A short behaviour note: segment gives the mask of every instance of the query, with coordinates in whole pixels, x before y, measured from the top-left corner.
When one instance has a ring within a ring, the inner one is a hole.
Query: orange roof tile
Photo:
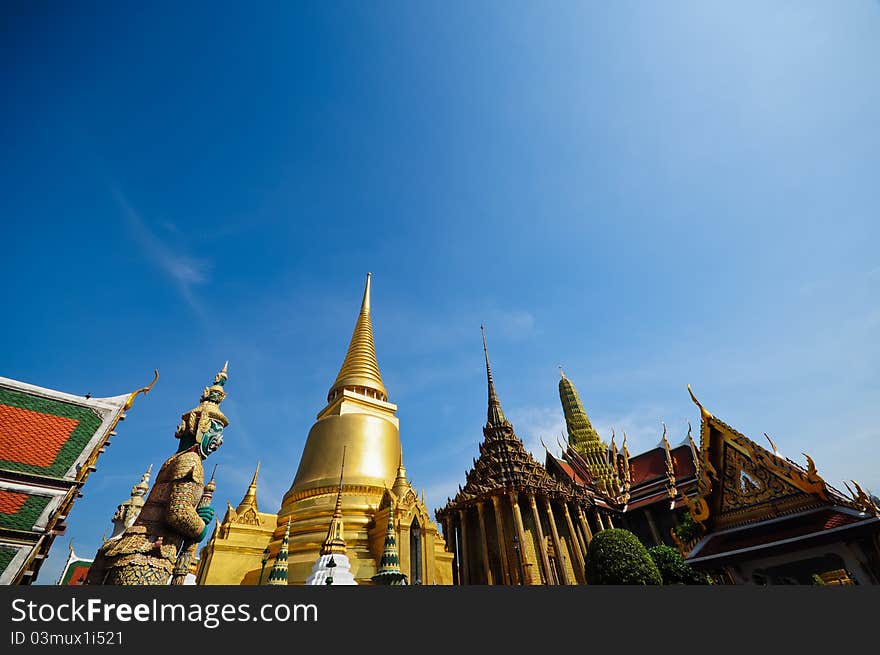
[[[34,411],[8,405],[0,405],[0,459],[38,466],[50,466],[54,461],[59,451],[78,425],[79,420]]]

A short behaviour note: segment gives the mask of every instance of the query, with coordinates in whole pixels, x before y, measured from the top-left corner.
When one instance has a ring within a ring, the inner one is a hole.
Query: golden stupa
[[[285,495],[278,515],[259,513],[256,498],[256,475],[237,509],[229,506],[225,517],[201,552],[198,582],[202,584],[262,584],[279,551],[289,522],[290,526],[287,560],[289,584],[304,584],[321,552],[340,494],[346,552],[357,584],[371,584],[383,551],[391,503],[394,507],[394,528],[399,546],[400,566],[412,584],[452,584],[452,556],[424,504],[406,478],[395,405],[389,401],[376,358],[370,312],[370,277],[368,273],[361,307],[345,360],[327,396],[327,404],[318,414],[308,436],[293,483]],[[341,492],[339,479],[343,455],[345,460]]]

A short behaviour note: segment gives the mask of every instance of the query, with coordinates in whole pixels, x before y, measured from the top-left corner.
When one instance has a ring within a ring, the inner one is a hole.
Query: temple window
[[[410,529],[410,576],[411,584],[422,584],[422,542],[421,529],[417,517],[414,517]]]

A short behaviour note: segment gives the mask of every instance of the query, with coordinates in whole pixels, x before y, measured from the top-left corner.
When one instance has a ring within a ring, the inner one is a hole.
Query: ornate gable
[[[772,452],[760,446],[708,412],[691,393],[691,397],[700,409],[702,419],[699,454],[698,497],[687,499],[692,516],[697,523],[708,529],[720,529],[762,521],[818,507],[835,505],[855,508],[855,503],[828,485],[818,474],[812,459],[806,454],[807,464],[806,469],[776,452]]]
[[[735,523],[776,513],[783,507],[797,508],[814,504],[814,498],[767,468],[761,465],[751,456],[731,443],[722,441],[721,483],[718,485],[716,522]]]

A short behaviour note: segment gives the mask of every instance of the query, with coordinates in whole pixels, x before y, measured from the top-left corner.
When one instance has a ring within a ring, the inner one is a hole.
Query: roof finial
[[[705,408],[695,396],[691,388],[690,384],[688,384],[687,387],[690,396],[693,402],[700,408],[701,414],[704,418],[708,418],[712,417],[711,413]]]
[[[368,272],[366,280],[365,287],[361,308],[361,312],[370,313],[370,301],[371,279],[371,272]]]
[[[773,451],[774,455],[779,456],[780,456],[780,454],[776,446],[770,437],[765,431],[764,435],[770,444]]]
[[[485,330],[484,326],[480,325],[481,329],[485,359],[486,364],[488,388],[488,406],[487,421],[488,425],[497,426],[509,424],[503,413],[495,388],[488,354]]]
[[[153,387],[158,380],[159,377],[158,370],[154,370],[154,378],[148,385],[137,390],[131,393],[124,406],[123,407],[123,411],[130,409],[133,404],[135,398],[140,394],[147,394]]]
[[[558,367],[560,374],[561,378],[564,379],[566,377],[564,373],[563,366],[560,364]]]

